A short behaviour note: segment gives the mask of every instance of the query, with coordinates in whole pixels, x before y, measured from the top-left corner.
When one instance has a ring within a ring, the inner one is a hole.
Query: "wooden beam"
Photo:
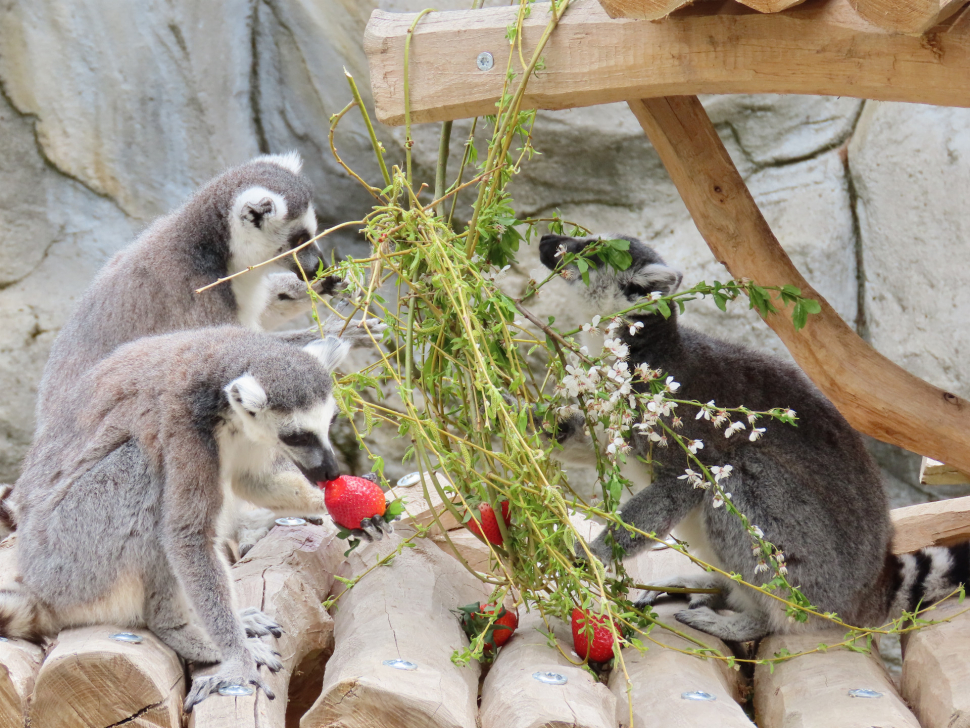
[[[263,637],[279,654],[284,668],[274,674],[261,667],[261,676],[275,693],[276,699],[271,701],[260,691],[253,695],[240,697],[211,696],[195,707],[188,720],[188,728],[262,728],[285,725],[291,680],[307,655],[316,654],[323,663],[333,650],[333,620],[322,605],[333,583],[333,575],[343,560],[346,542],[336,537],[337,530],[330,522],[322,525],[276,526],[239,562],[231,568],[237,607],[256,607],[279,624],[284,631],[280,638]],[[202,675],[218,669],[218,665],[205,669]]]
[[[821,305],[822,313],[810,316],[806,327],[796,332],[788,310],[764,318],[804,371],[856,429],[879,439],[970,471],[970,403],[914,377],[866,344],[839,316],[827,301],[804,279],[772,233],[697,97],[684,96],[635,101],[629,104],[674,181],[698,229],[715,256],[736,279],[748,278],[764,286],[794,285]]]
[[[909,553],[924,547],[950,545],[970,539],[970,497],[963,497],[898,508],[890,511],[895,531],[892,547],[894,553]]]
[[[938,486],[943,485],[965,485],[970,484],[970,476],[963,472],[949,465],[924,456],[921,461],[920,474],[920,483],[924,485]]]
[[[611,19],[596,0],[574,0],[543,51],[545,68],[529,81],[523,108],[559,109],[658,96],[706,93],[776,93],[833,95],[970,107],[970,29],[960,27],[929,39],[888,33],[860,17],[846,0],[812,0],[780,13],[762,14],[728,3],[698,3],[658,22],[643,23],[631,18]],[[518,11],[516,6],[430,13],[422,18],[414,34],[410,60],[410,101],[412,122],[426,122],[493,114],[502,91],[509,49],[505,36]],[[397,126],[404,122],[403,83],[404,43],[416,15],[373,11],[364,35],[378,120]],[[524,54],[527,59],[548,21],[547,3],[535,3],[523,29]],[[485,72],[475,62],[482,52],[491,53],[495,64]],[[512,70],[522,73],[516,52]],[[627,13],[633,0],[623,0]],[[726,9],[712,15],[709,7]]]
[[[921,34],[945,20],[966,4],[967,0],[849,0],[859,15],[882,28],[901,33]]]

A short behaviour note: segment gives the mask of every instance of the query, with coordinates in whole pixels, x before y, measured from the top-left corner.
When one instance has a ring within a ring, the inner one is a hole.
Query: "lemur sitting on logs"
[[[777,423],[753,439],[742,434],[728,437],[713,419],[697,418],[698,408],[682,405],[677,409],[683,438],[704,442],[696,454],[706,466],[733,466],[724,484],[735,505],[783,552],[789,581],[823,612],[835,612],[848,624],[873,627],[948,594],[970,578],[970,544],[929,548],[898,556],[891,552],[892,525],[879,471],[858,434],[795,365],[739,345],[725,342],[680,325],[675,305],[670,314],[627,314],[634,327],[619,327],[631,370],[642,363],[668,374],[681,384],[678,399],[714,403],[721,408],[745,407],[760,411],[784,406],[797,411],[798,427]],[[692,486],[684,471],[692,465],[680,447],[650,447],[647,438],[634,429],[631,445],[635,454],[653,461],[653,482],[621,507],[621,519],[662,539],[676,527],[692,553],[725,571],[739,573],[748,583],[764,584],[767,577],[743,523],[716,502],[712,490]],[[687,609],[676,614],[677,620],[725,640],[742,641],[825,626],[823,620],[811,619],[805,623],[789,621],[783,603],[714,573],[675,579],[660,586],[717,587],[721,594],[694,594]],[[589,318],[625,309],[655,291],[665,295],[675,292],[683,275],[668,266],[654,250],[634,238],[629,239],[632,263],[627,270],[617,271],[600,259],[588,272],[589,284],[584,286],[576,269],[562,276]],[[577,254],[596,239],[545,235],[540,242],[540,262],[553,271],[561,264],[561,251]],[[609,532],[629,557],[654,543],[645,537],[636,538],[621,527]],[[613,557],[605,532],[589,546],[593,554],[607,564]],[[582,423],[565,423],[565,432],[582,430]],[[652,603],[661,592],[650,592],[641,604]]]
[[[258,636],[281,631],[277,624],[253,608],[237,616],[227,564],[220,543],[232,524],[236,498],[275,508],[282,493],[265,484],[279,454],[285,455],[310,481],[332,480],[340,473],[327,434],[338,409],[332,394],[332,372],[348,351],[349,343],[332,336],[298,348],[273,336],[235,327],[215,327],[140,339],[122,347],[87,371],[59,401],[58,412],[36,436],[12,495],[19,512],[18,559],[21,581],[13,588],[0,590],[0,635],[35,640],[55,636],[61,629],[100,623],[147,627],[185,659],[203,663],[222,663],[216,675],[195,678],[185,702],[186,711],[222,686],[254,684],[273,697],[259,676],[258,665],[280,669],[278,657]]]

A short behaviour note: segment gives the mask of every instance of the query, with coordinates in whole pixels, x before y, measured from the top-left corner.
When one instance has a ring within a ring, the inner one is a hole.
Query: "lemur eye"
[[[314,433],[305,431],[284,435],[280,437],[281,442],[289,447],[300,448],[315,447],[318,443],[317,437]]]
[[[291,249],[298,247],[306,243],[310,238],[309,233],[305,230],[299,230],[291,233],[288,240],[290,248]]]

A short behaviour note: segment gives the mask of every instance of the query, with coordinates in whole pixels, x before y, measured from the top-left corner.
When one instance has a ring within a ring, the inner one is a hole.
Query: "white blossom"
[[[657,291],[652,292],[646,297],[648,301],[654,302],[661,299],[663,296],[662,292]]]
[[[683,476],[678,476],[678,479],[686,479],[690,485],[691,485],[695,488],[700,488],[705,489],[709,487],[701,474],[696,472],[689,468],[686,468]]]
[[[720,428],[721,424],[722,425],[729,420],[727,413],[722,410],[718,411],[712,421],[715,428]]]
[[[753,524],[750,529],[752,534],[759,538],[763,538],[764,534],[761,528]]]
[[[639,330],[643,329],[644,325],[642,321],[637,321],[630,325],[629,330],[630,335],[633,336],[637,334]]]
[[[687,447],[692,454],[696,454],[698,450],[703,449],[704,445],[701,440],[693,440],[688,443]]]
[[[680,387],[680,383],[676,382],[672,376],[667,376],[665,383],[665,389],[672,393],[676,393]]]
[[[755,573],[768,572],[769,568],[765,561],[761,558],[755,568]]]
[[[629,347],[619,339],[607,339],[604,343],[604,349],[608,351],[618,359],[625,359],[629,353]]]
[[[796,413],[793,409],[787,408],[784,413],[787,417],[794,418],[796,417]]]
[[[740,420],[731,423],[725,430],[725,438],[730,438],[734,434],[742,430],[746,429],[744,423]]]
[[[712,504],[713,508],[718,508],[722,507],[724,503],[724,499],[722,497],[720,493],[715,493]]]
[[[714,405],[714,400],[711,400],[699,410],[695,419],[699,420],[700,419],[711,420],[711,409]]]
[[[560,258],[566,254],[567,250],[565,244],[560,244],[557,249],[555,256],[556,258]]]
[[[765,428],[753,428],[749,436],[749,441],[754,442],[760,438],[765,431]]]
[[[734,468],[728,464],[721,466],[712,466],[710,469],[716,482],[718,482],[729,477]]]

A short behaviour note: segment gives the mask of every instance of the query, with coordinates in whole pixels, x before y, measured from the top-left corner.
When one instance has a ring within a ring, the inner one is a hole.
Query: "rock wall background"
[[[336,166],[327,144],[328,118],[350,99],[342,68],[354,74],[366,95],[367,69],[360,43],[367,18],[375,5],[394,10],[417,10],[417,0],[226,0],[220,3],[86,0],[0,0],[0,368],[0,480],[14,479],[31,436],[33,399],[51,341],[97,268],[157,216],[178,204],[192,189],[226,167],[263,152],[299,149],[317,189],[317,206],[323,225],[357,217],[369,208],[368,196]],[[739,96],[706,98],[706,107],[776,234],[804,274],[875,347],[915,374],[965,397],[969,396],[970,292],[962,283],[970,260],[970,209],[964,201],[970,182],[970,110],[816,97]],[[534,215],[555,211],[592,228],[641,235],[686,272],[685,285],[727,275],[705,246],[658,159],[624,104],[541,114],[535,142],[541,153],[514,184],[519,212]],[[689,310],[686,320],[700,329],[784,354],[784,349],[759,319],[737,303],[726,315],[701,302]],[[361,121],[352,113],[340,124],[336,145],[350,165],[373,180],[378,174]],[[873,444],[900,504],[928,497],[914,488],[914,458],[887,446]],[[416,129],[418,173],[430,180],[438,126]],[[537,262],[524,250],[521,264],[507,275],[507,286],[520,286]],[[379,130],[392,158],[403,156],[401,129]],[[333,241],[343,254],[363,254],[361,242],[350,233]],[[562,318],[562,303],[550,293],[542,303]],[[380,434],[378,446],[390,455],[402,448]],[[457,124],[451,153],[460,154],[462,124]]]

